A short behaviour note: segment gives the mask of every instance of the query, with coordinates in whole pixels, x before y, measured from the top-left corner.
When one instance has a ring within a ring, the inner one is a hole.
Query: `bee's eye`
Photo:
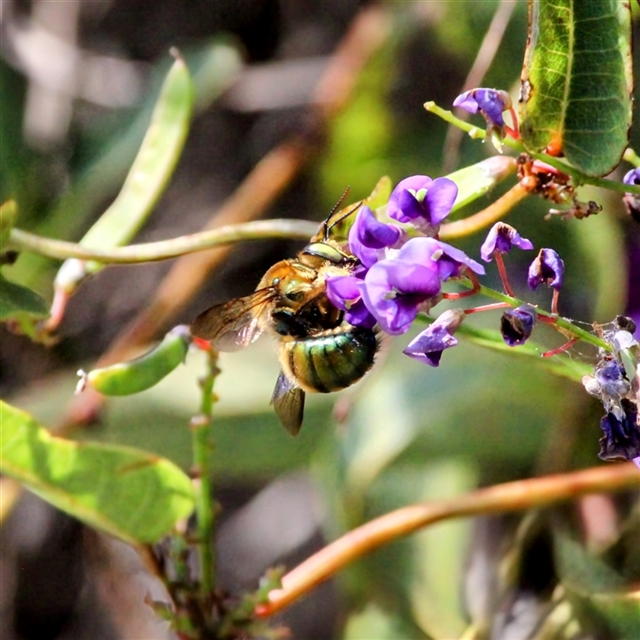
[[[305,291],[297,289],[298,290],[287,291],[284,293],[284,297],[293,302],[295,302],[303,300],[305,295],[306,295]]]
[[[277,286],[280,282],[281,279],[278,277],[277,277],[272,280],[272,286]]]

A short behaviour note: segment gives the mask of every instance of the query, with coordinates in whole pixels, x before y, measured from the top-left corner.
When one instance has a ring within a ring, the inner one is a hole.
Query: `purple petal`
[[[626,173],[623,179],[623,183],[629,185],[640,186],[640,166],[639,168],[635,168]]]
[[[507,345],[512,347],[524,344],[531,335],[534,326],[537,319],[537,314],[533,306],[524,304],[514,309],[505,311],[501,319],[501,333],[504,341]]]
[[[370,313],[362,299],[352,304],[351,308],[346,312],[344,317],[345,321],[352,325],[371,329],[376,325],[377,321],[375,317]]]
[[[365,285],[362,292],[364,302],[369,310],[375,317],[384,331],[394,335],[406,332],[418,313],[418,309],[424,302],[440,293],[440,283],[437,271],[423,265],[397,260],[384,260],[377,263],[369,270],[365,278]]]
[[[637,424],[637,406],[629,400],[622,400],[620,405],[615,411],[610,411],[602,419],[600,425],[604,434],[600,441],[601,448],[598,456],[604,460],[612,460],[623,459],[632,460],[640,456],[640,429]]]
[[[420,334],[404,349],[403,353],[417,360],[434,367],[438,366],[440,361],[443,350],[457,345],[458,341],[454,336],[450,335],[445,327],[432,325]]]
[[[339,276],[331,277],[326,280],[326,291],[327,297],[332,304],[339,309],[347,310],[351,307],[351,303],[361,298],[361,287],[364,281],[351,275]]]
[[[387,212],[388,216],[400,222],[407,223],[415,219],[424,215],[424,204],[418,201],[414,194],[424,189],[427,190],[433,181],[430,177],[422,175],[415,175],[404,179],[398,183],[392,192],[387,205]]]
[[[358,257],[362,264],[369,267],[384,257],[384,248],[392,246],[398,241],[401,235],[401,230],[393,225],[380,222],[368,207],[363,207],[358,214],[355,222],[349,232],[348,242],[352,253]]]
[[[431,366],[438,366],[443,350],[457,345],[458,341],[452,334],[457,330],[464,319],[465,315],[464,310],[454,309],[443,313],[424,331],[419,334],[408,346],[404,351],[405,354]]]
[[[456,97],[453,103],[453,106],[461,108],[473,114],[477,113],[480,107],[474,96],[475,90],[470,90],[472,91],[467,91],[460,95]]]
[[[522,238],[514,228],[502,222],[494,224],[481,248],[481,258],[487,262],[491,262],[493,253],[497,252],[506,253],[510,251],[513,245],[523,250],[530,250],[534,248],[532,243],[527,239]]]
[[[511,108],[512,104],[511,98],[507,92],[500,90],[485,88],[478,88],[466,92],[457,97],[454,101],[453,105],[464,109],[471,113],[481,112],[491,127],[497,127],[501,129],[505,127],[505,123],[503,117],[503,112]]]
[[[528,285],[534,291],[540,283],[545,283],[550,287],[559,290],[562,286],[564,270],[564,263],[557,253],[552,249],[543,248],[535,260],[530,266],[528,274]]]
[[[400,236],[400,230],[395,226],[378,221],[369,207],[363,207],[359,213],[353,228],[355,228],[359,240],[366,246],[370,248],[379,249],[393,246],[398,240]]]
[[[449,215],[458,194],[458,187],[455,182],[445,177],[435,179],[428,189],[425,200],[427,207],[429,222],[434,225],[438,225]]]
[[[485,273],[484,267],[470,258],[462,251],[446,243],[427,237],[412,238],[403,245],[398,254],[398,259],[425,265],[436,264],[441,280],[459,276],[464,265],[480,275]]]

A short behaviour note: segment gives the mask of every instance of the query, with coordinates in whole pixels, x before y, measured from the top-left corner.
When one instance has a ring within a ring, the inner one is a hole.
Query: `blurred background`
[[[452,0],[376,4],[346,0],[109,0],[70,2],[3,0],[0,4],[0,202],[12,196],[20,205],[18,227],[52,237],[77,241],[116,196],[138,149],[175,46],[184,56],[196,85],[195,113],[186,146],[169,187],[136,242],[169,238],[199,230],[219,211],[260,161],[293,141],[303,149],[260,216],[323,220],[349,185],[349,202],[367,196],[383,174],[397,181],[411,174],[441,175],[494,154],[492,147],[457,136],[421,106],[429,99],[448,109],[473,69],[475,84],[517,91],[527,34],[526,1]],[[339,534],[385,512],[421,500],[440,500],[498,482],[596,465],[601,408],[578,385],[555,377],[530,363],[465,344],[445,356],[439,369],[432,370],[401,355],[411,335],[386,342],[373,373],[340,395],[308,398],[304,428],[296,440],[284,433],[268,404],[279,368],[273,343],[264,338],[244,351],[222,356],[216,407],[214,485],[221,512],[218,534],[219,581],[231,593],[254,588],[267,567],[282,563],[290,568]],[[564,508],[537,513],[443,523],[370,555],[278,617],[299,640],[338,638],[366,640],[460,637],[470,622],[493,638],[616,638],[609,618],[568,588],[558,548],[607,550],[632,584],[640,584],[637,497],[593,497]],[[170,638],[144,601],[146,591],[161,600],[163,591],[147,577],[133,553],[25,494],[2,524],[0,610],[2,639]],[[0,327],[0,393],[53,428],[68,417],[78,368],[88,369],[150,304],[174,263],[166,262],[105,268],[72,298],[55,344],[48,348]],[[560,313],[587,322],[610,322],[617,313],[640,313],[640,226],[625,215],[618,196],[586,191],[582,199],[601,202],[604,212],[585,221],[543,220],[550,204],[531,198],[510,214],[508,221],[537,246],[555,247],[567,264]],[[146,393],[109,402],[97,421],[73,435],[135,446],[166,456],[187,469],[190,463],[189,417],[198,410],[197,378],[205,362],[193,353],[185,366]],[[207,274],[196,295],[172,309],[150,331],[156,339],[176,323],[187,323],[209,305],[252,292],[267,267],[296,253],[304,243],[264,241],[233,247]],[[6,274],[51,299],[51,285],[60,263],[24,252]],[[508,256],[512,283],[523,296],[529,255]],[[514,178],[470,206],[462,215],[479,211],[515,182]],[[477,259],[484,235],[480,233],[456,244]],[[496,328],[499,316],[488,314],[475,323]],[[538,340],[555,348],[559,337],[540,332]],[[593,358],[594,354],[579,345],[571,356]],[[549,308],[546,291],[531,299]],[[488,284],[500,285],[491,264]]]

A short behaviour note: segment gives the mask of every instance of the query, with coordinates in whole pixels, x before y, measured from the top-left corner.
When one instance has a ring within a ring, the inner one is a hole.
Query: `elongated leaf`
[[[520,129],[523,143],[530,151],[540,151],[548,147],[553,154],[562,152],[573,165],[592,176],[603,176],[617,166],[626,147],[631,118],[631,28],[629,3],[616,0],[529,0],[529,38],[522,76]]]
[[[172,66],[165,80],[148,129],[137,156],[130,169],[124,184],[116,199],[86,234],[80,243],[88,247],[102,248],[126,244],[142,226],[164,190],[180,155],[188,130],[193,100],[193,86],[187,67],[180,56]],[[67,260],[62,266],[56,278],[56,286],[70,291],[86,273],[93,273],[102,267],[97,263],[83,263],[77,260]]]
[[[22,482],[31,490],[50,503],[88,524],[130,542],[155,542],[170,530],[176,521],[189,515],[193,509],[193,494],[189,478],[170,461],[132,448],[88,442],[75,442],[53,437],[28,414],[0,401],[0,471]]]
[[[8,242],[11,230],[15,224],[17,213],[17,203],[13,200],[9,200],[0,205],[0,253],[4,252],[6,243]]]
[[[494,156],[454,172],[448,175],[458,186],[458,194],[452,210],[454,212],[473,201],[485,195],[509,175],[515,174],[516,168],[516,163],[514,159],[506,156]]]
[[[14,319],[25,314],[33,317],[42,318],[46,317],[49,313],[47,304],[42,297],[30,289],[7,280],[0,273],[0,321],[5,321],[9,319]]]

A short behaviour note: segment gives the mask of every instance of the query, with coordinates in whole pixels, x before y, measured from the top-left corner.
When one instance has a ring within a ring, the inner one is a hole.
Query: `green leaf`
[[[181,153],[188,132],[193,100],[193,85],[187,68],[181,57],[177,57],[165,80],[144,139],[120,192],[112,204],[89,230],[80,242],[84,246],[96,248],[112,247],[127,244],[144,223],[166,187]],[[88,273],[94,273],[102,268],[101,264],[92,262],[88,263],[72,259],[64,262],[56,277],[56,286],[66,290],[73,290],[78,282]]]
[[[591,176],[604,176],[617,166],[627,145],[632,114],[631,25],[629,3],[616,0],[529,0],[529,39],[523,68],[520,109],[520,131],[523,144],[528,150],[536,152],[546,149],[553,155],[563,152],[567,159],[580,170]]]
[[[452,213],[477,199],[485,195],[494,188],[497,184],[516,171],[516,164],[513,158],[506,156],[494,156],[475,164],[461,169],[446,176],[455,182],[458,187],[458,193],[452,211]]]
[[[0,471],[24,483],[26,487],[53,505],[88,524],[132,543],[157,541],[173,527],[177,520],[186,517],[192,512],[194,503],[191,483],[188,477],[170,461],[132,448],[87,442],[75,442],[53,437],[28,414],[0,401],[0,426],[1,430]]]
[[[41,318],[49,315],[48,307],[44,299],[36,293],[25,287],[7,280],[0,273],[0,321],[4,321],[18,318],[24,314],[35,317]]]

